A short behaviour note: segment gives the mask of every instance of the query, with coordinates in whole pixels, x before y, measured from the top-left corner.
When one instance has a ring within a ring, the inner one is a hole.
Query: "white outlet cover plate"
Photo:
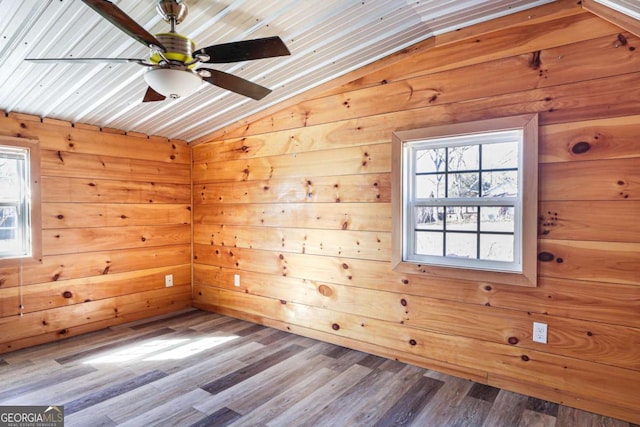
[[[534,342],[543,343],[543,344],[547,344],[547,324],[538,322],[534,322],[533,325],[533,336],[532,338]]]
[[[234,286],[239,287],[240,285],[240,275],[238,274],[234,274]]]
[[[173,285],[173,275],[171,274],[167,275],[165,275],[165,286],[168,287],[172,287]]]

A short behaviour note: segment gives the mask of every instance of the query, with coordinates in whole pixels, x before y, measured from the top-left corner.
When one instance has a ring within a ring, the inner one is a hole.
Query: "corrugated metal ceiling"
[[[143,77],[145,68],[133,63],[51,64],[34,64],[23,61],[24,57],[116,57],[147,58],[148,49],[127,36],[79,0],[0,0],[4,28],[0,32],[0,110],[18,112],[190,141],[343,74],[432,36],[546,3],[553,0],[284,0],[188,0],[189,16],[176,30],[195,40],[199,47],[228,42],[279,35],[290,49],[292,56],[221,65],[214,67],[274,89],[272,93],[260,101],[255,101],[204,83],[194,95],[176,100],[142,104],[142,100],[146,87]],[[168,31],[168,25],[155,12],[155,0],[122,0],[113,2],[152,34]]]

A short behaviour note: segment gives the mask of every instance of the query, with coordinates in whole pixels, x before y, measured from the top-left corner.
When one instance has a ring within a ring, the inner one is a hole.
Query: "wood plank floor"
[[[374,356],[204,311],[192,310],[167,317],[128,324],[50,344],[0,355],[0,405],[64,405],[67,426],[327,426],[580,426],[638,427],[631,424]]]

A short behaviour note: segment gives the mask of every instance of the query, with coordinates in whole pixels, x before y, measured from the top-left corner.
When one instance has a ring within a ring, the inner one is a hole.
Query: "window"
[[[536,286],[537,140],[537,115],[521,116],[395,132],[393,144],[393,256],[394,269],[402,272],[533,286]]]
[[[0,266],[13,262],[19,259],[40,261],[41,255],[40,204],[39,163],[40,165],[39,147],[37,141],[0,136]]]

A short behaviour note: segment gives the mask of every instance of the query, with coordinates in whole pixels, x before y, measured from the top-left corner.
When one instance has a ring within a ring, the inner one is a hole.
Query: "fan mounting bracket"
[[[175,32],[175,25],[180,24],[186,17],[188,13],[188,8],[186,2],[183,0],[158,0],[156,7],[156,11],[162,18],[162,19],[171,24],[171,32]]]

